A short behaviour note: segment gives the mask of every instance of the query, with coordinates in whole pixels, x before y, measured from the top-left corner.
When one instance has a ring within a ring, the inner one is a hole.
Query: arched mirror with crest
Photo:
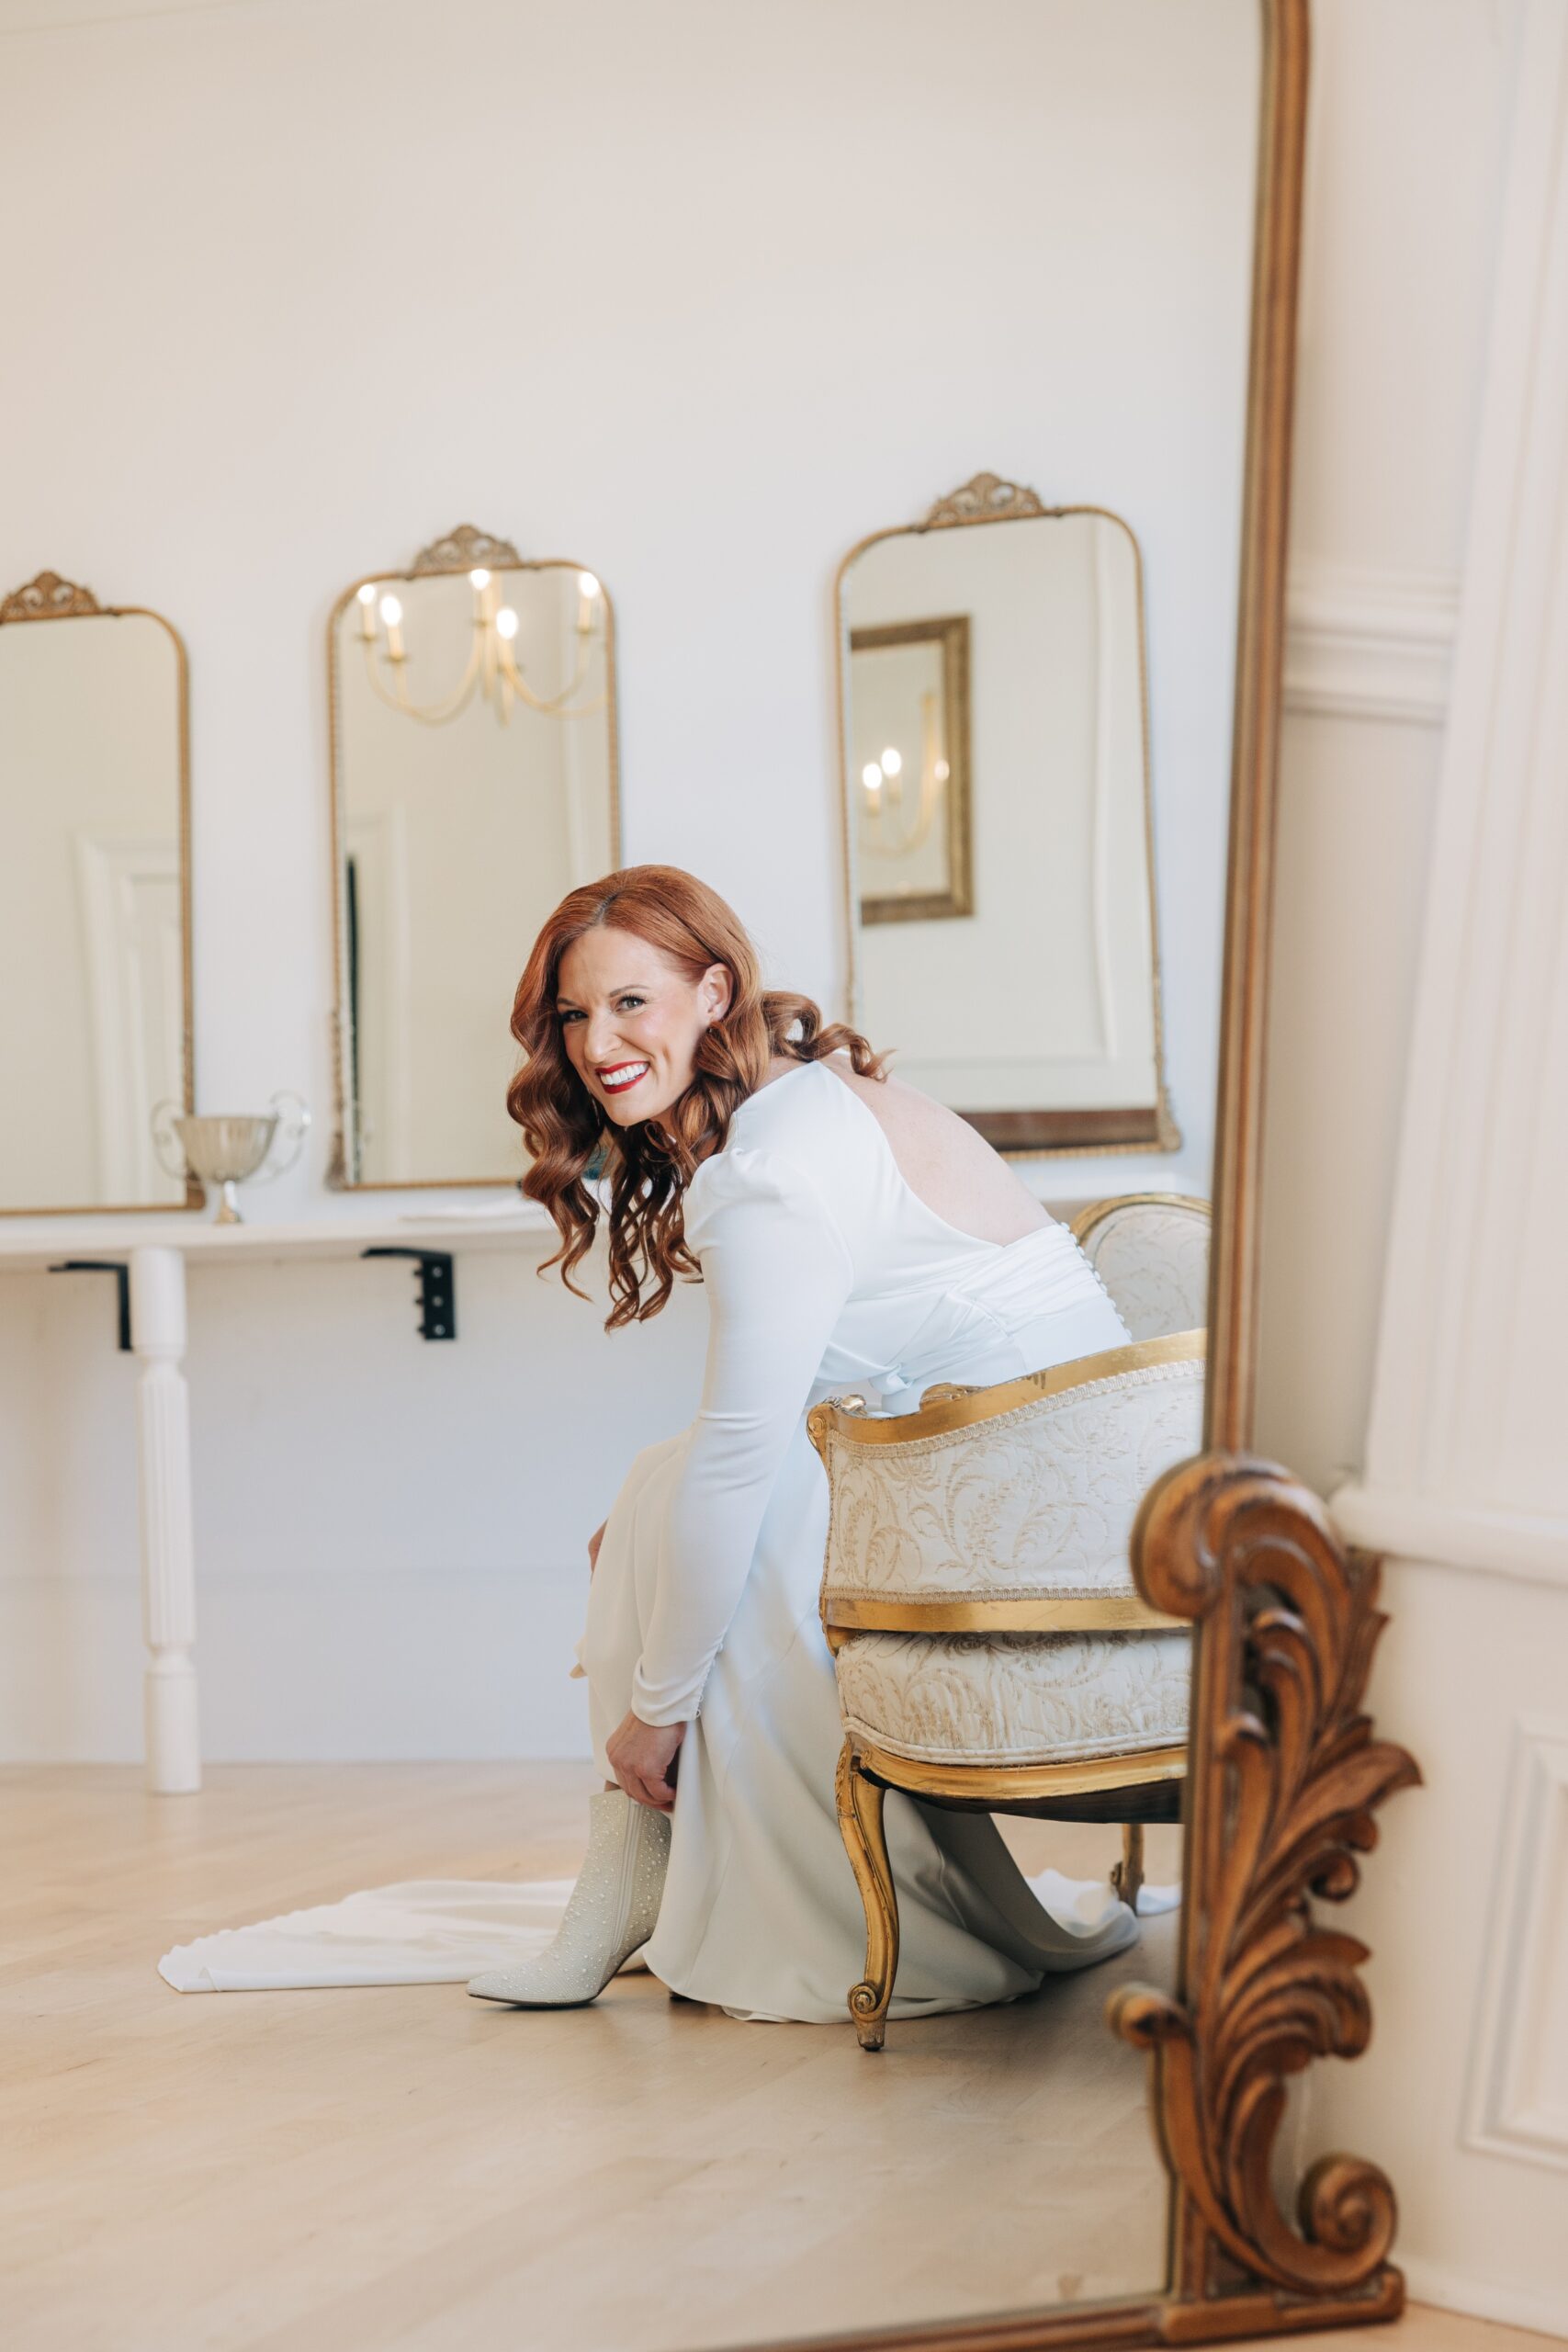
[[[538,924],[567,890],[620,863],[614,609],[603,581],[583,563],[564,559],[525,560],[512,543],[465,525],[423,549],[407,571],[369,573],[338,597],[328,630],[336,956],[336,1128],[331,1180],[346,1188],[509,1183],[521,1172],[520,1147],[503,1099],[516,1059],[505,1015]]]
[[[1122,516],[1090,505],[1047,508],[1033,490],[985,472],[935,504],[919,524],[872,533],[842,562],[838,589],[851,977],[857,1017],[870,1034],[899,1039],[899,1069],[1007,1150],[1039,1151],[1065,1147],[1173,1148],[1180,1141],[1168,1104],[1164,1069],[1142,564],[1137,538]],[[1214,529],[1234,527],[1228,501],[1215,501]]]
[[[0,602],[0,1215],[199,1208],[201,1185],[168,1173],[154,1147],[153,1118],[161,1104],[187,1113],[194,1104],[187,663],[182,638],[162,615],[143,607],[106,605],[88,588],[47,570]]]

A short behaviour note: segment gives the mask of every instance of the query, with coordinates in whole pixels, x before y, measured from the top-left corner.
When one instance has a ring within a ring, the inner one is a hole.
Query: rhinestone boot
[[[671,1817],[637,1804],[617,1788],[591,1796],[590,1848],[557,1933],[547,1950],[512,1967],[491,1972],[470,1980],[467,1989],[472,1996],[528,2007],[572,2007],[592,2002],[624,1963],[651,1937],[659,1912],[670,1848]]]

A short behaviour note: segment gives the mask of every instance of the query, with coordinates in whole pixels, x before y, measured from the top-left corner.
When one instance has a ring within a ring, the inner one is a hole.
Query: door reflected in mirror
[[[522,1173],[519,1143],[503,1098],[517,1058],[507,1023],[517,977],[543,918],[568,890],[620,863],[613,608],[599,576],[574,561],[524,562],[512,546],[466,526],[423,552],[410,573],[374,575],[344,593],[333,616],[330,643],[338,933],[339,1114],[333,1179],[349,1186],[509,1182]]]
[[[91,592],[47,571],[0,604],[0,1212],[187,1207],[202,1195],[162,1168],[153,1147],[152,1114],[162,1101],[191,1108],[186,682],[184,647],[171,625],[151,610],[101,608]]]

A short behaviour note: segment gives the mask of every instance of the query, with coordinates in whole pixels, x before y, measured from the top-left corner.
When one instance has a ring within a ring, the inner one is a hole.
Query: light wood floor
[[[589,1774],[576,1765],[220,1769],[199,1798],[150,1799],[131,1770],[0,1773],[0,2025],[6,2052],[0,2110],[0,2335],[8,2352],[669,2352],[1154,2289],[1161,2273],[1165,2192],[1144,2109],[1142,2063],[1099,2027],[1113,1984],[1168,1970],[1172,1922],[1147,1922],[1142,1950],[1009,2007],[891,2029],[886,2053],[863,2056],[849,2027],[747,2026],[670,1998],[645,1974],[619,1979],[594,2007],[550,2016],[474,2004],[457,1987],[178,1996],[156,1977],[156,1958],[175,1941],[397,1878],[566,1875],[581,1855]],[[1028,1824],[1023,1859],[1088,1876],[1110,1858],[1117,1834]],[[1422,2314],[1381,2339],[1412,2352],[1501,2351],[1508,2333]],[[1172,1871],[1174,1833],[1158,1833],[1153,1875]]]

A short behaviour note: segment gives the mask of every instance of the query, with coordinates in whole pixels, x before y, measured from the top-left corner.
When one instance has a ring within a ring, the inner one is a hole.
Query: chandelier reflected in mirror
[[[355,633],[367,683],[379,701],[421,724],[434,727],[449,724],[472,704],[489,707],[501,725],[507,725],[519,704],[548,718],[566,720],[593,716],[605,708],[605,664],[594,658],[605,645],[609,621],[605,594],[595,573],[557,562],[524,564],[512,546],[465,526],[422,554],[411,580],[367,579],[355,592],[357,623]],[[449,630],[422,626],[404,590],[422,575],[452,573],[466,569],[472,600],[466,653],[455,659]],[[562,600],[553,599],[550,616],[525,615],[508,593],[510,576],[541,572],[570,572],[565,645],[552,617]],[[477,554],[491,560],[464,562]]]

